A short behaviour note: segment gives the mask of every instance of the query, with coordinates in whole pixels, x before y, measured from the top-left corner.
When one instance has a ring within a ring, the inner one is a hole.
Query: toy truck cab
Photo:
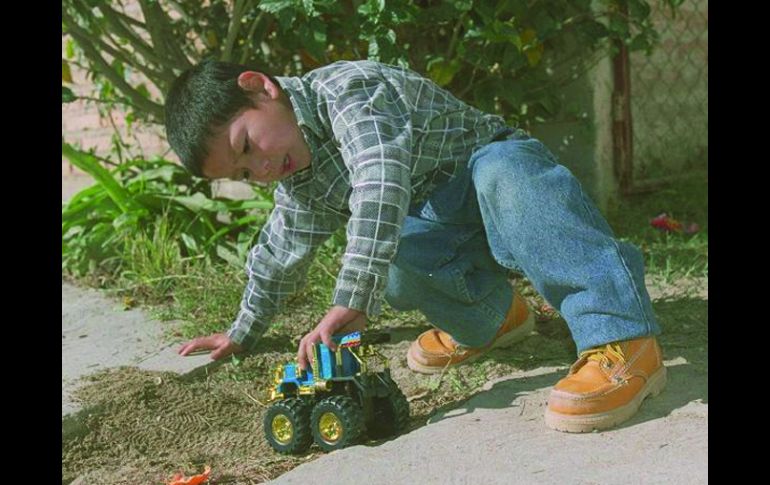
[[[365,435],[374,438],[391,436],[408,428],[409,414],[408,402],[390,375],[387,359],[376,350],[374,344],[383,341],[382,337],[375,334],[364,336],[358,331],[350,334],[332,337],[339,348],[334,352],[322,343],[314,345],[311,369],[302,372],[296,363],[282,364],[275,369],[274,384],[269,391],[270,407],[265,415],[264,428],[267,440],[276,451],[283,453],[302,453],[315,441],[326,452],[357,443]]]

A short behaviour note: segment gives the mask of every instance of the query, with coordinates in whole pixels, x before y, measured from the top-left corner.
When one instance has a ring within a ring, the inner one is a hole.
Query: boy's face
[[[254,106],[242,110],[209,142],[209,154],[203,164],[202,170],[205,177],[212,179],[228,178],[234,180],[254,182],[270,182],[282,179],[310,165],[311,155],[288,99],[278,86],[262,73],[250,71],[241,74],[238,79],[238,85],[248,93],[254,102]]]

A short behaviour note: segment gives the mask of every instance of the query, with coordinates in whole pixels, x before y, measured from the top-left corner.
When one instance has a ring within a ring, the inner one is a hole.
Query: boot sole
[[[662,392],[666,384],[666,369],[663,365],[648,381],[633,400],[627,404],[611,411],[587,415],[578,416],[561,414],[547,409],[545,415],[545,422],[548,427],[558,431],[574,433],[581,433],[597,431],[613,427],[631,418],[638,410],[645,398],[656,396]]]
[[[447,367],[454,367],[475,361],[493,348],[506,348],[524,339],[534,330],[535,324],[535,317],[533,312],[530,312],[526,320],[518,327],[512,330],[499,338],[488,348],[460,362],[446,366],[429,366],[419,363],[413,352],[413,347],[410,346],[407,356],[407,363],[409,368],[416,372],[426,374],[434,374],[442,372]]]

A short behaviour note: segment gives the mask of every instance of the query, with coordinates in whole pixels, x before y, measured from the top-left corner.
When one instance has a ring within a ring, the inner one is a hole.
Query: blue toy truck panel
[[[330,350],[324,343],[316,344],[316,351],[319,358],[319,378],[325,380],[355,376],[360,370],[360,364],[351,352],[351,348],[359,346],[361,342],[361,335],[359,331],[341,336],[333,336],[333,341],[339,345],[336,352]],[[284,393],[292,387],[302,387],[313,386],[314,378],[311,368],[301,372],[295,363],[286,363],[283,368],[283,377],[277,391]],[[337,367],[336,353],[340,353],[341,361],[341,368]]]
[[[287,390],[287,384],[295,386],[298,388],[302,386],[308,386],[312,385],[314,381],[312,371],[308,370],[304,372],[301,372],[297,375],[298,370],[296,364],[286,364],[284,367],[284,375],[281,383],[278,387],[279,392],[285,393]]]
[[[344,376],[351,376],[359,372],[360,368],[360,365],[356,359],[351,355],[350,351],[346,348],[343,353],[342,357],[342,372]]]
[[[360,371],[360,364],[351,353],[351,348],[360,346],[361,342],[361,332],[354,332],[338,337],[333,337],[334,341],[338,343],[339,347],[337,351],[342,353],[342,373],[336,377],[346,377],[354,375]]]
[[[333,369],[335,357],[333,352],[325,345],[321,344],[318,349],[318,353],[320,357],[320,375],[322,379],[329,379],[333,377]]]
[[[318,353],[320,356],[320,362],[319,371],[323,379],[329,379],[343,377],[349,377],[358,373],[360,369],[360,365],[351,352],[350,347],[357,346],[356,344],[352,345],[348,345],[344,347],[337,340],[339,346],[336,352],[332,351],[323,343],[318,344]],[[337,368],[336,354],[341,352],[341,369]]]

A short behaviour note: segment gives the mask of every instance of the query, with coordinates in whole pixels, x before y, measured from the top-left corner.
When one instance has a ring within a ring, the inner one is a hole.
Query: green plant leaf
[[[622,37],[625,37],[629,35],[629,29],[628,22],[623,18],[619,16],[615,15],[610,18],[609,25],[609,30],[614,33]]]
[[[229,263],[237,267],[242,266],[243,262],[233,250],[229,248],[222,244],[216,245],[216,253],[220,258]]]
[[[209,239],[206,244],[208,245],[212,244],[225,235],[241,227],[255,222],[261,219],[259,216],[246,216],[235,221],[231,223],[227,226],[219,230],[213,235]]]
[[[178,167],[171,165],[161,166],[161,167],[141,171],[141,178],[145,180],[152,180],[159,179],[170,184],[175,174],[179,172]]]
[[[258,8],[268,13],[275,14],[283,10],[293,6],[295,2],[292,0],[263,0],[259,2]]]
[[[315,9],[313,0],[302,0],[302,5],[305,12],[308,17],[311,17],[316,15],[316,9]]]
[[[628,3],[629,12],[631,16],[636,18],[637,22],[646,19],[651,14],[651,9],[649,5],[646,1],[642,0],[629,0]]]
[[[127,212],[120,215],[113,220],[113,227],[117,230],[121,230],[131,226],[137,226],[139,221],[139,214],[135,212]]]
[[[206,211],[213,212],[223,212],[227,210],[227,205],[223,202],[210,199],[200,192],[197,192],[191,196],[168,196],[167,198],[182,205],[190,210],[194,212]]]
[[[428,74],[430,78],[440,86],[445,86],[449,84],[460,69],[461,65],[459,61],[455,59],[448,61],[440,57],[432,60],[428,65]]]
[[[261,209],[268,210],[273,208],[274,204],[272,201],[266,200],[244,200],[240,201],[230,201],[225,203],[230,211],[236,210],[240,210]]]
[[[77,100],[77,97],[71,89],[67,87],[63,86],[62,87],[62,103],[64,104],[73,102]]]
[[[64,60],[62,60],[62,82],[68,83],[72,83],[73,82],[71,74],[70,66],[68,62]]]
[[[187,248],[189,249],[192,254],[199,254],[200,252],[198,245],[195,239],[185,232],[180,234],[182,240]]]
[[[384,10],[385,6],[385,0],[368,0],[364,3],[358,7],[358,13],[362,14],[364,17],[368,17],[371,19],[378,17],[380,13]]]
[[[66,40],[65,47],[65,55],[67,59],[71,59],[74,58],[75,54],[75,50],[74,43],[73,39],[70,38]]]
[[[70,162],[93,177],[99,184],[103,185],[112,200],[120,207],[121,211],[126,212],[134,210],[140,210],[141,208],[131,197],[129,193],[118,183],[108,171],[101,166],[97,159],[89,154],[75,149],[70,145],[66,143],[62,143],[62,155],[66,157]]]

